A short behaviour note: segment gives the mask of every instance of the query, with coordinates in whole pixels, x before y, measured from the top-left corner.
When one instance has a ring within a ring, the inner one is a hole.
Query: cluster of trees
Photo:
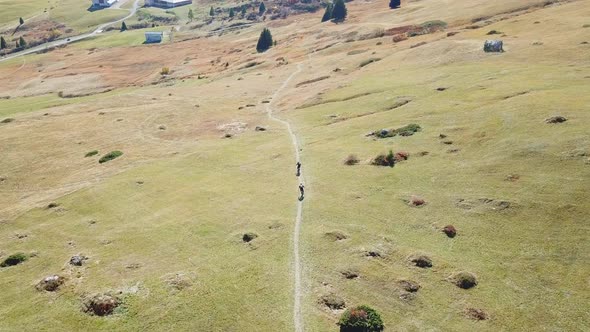
[[[257,52],[264,52],[274,45],[272,36],[270,30],[266,28],[264,28],[260,35],[256,48]]]
[[[16,39],[15,45],[16,49],[22,49],[26,47],[27,45],[27,43],[25,39],[21,36],[17,41]],[[3,50],[8,48],[8,44],[4,37],[0,37],[0,50]]]
[[[330,20],[337,23],[342,22],[346,19],[347,13],[347,9],[344,0],[334,0],[333,3],[328,4],[322,18],[322,22],[328,21]]]
[[[265,3],[261,2],[258,9],[258,15],[262,15],[266,12],[266,8]],[[247,6],[242,6],[240,10],[240,13],[241,17],[245,17],[247,13]],[[235,8],[230,8],[229,13],[229,18],[231,18],[235,17],[236,13],[234,9]],[[189,10],[188,17],[191,22],[194,18],[194,14],[192,10],[193,9]],[[215,11],[213,7],[210,7],[209,14],[211,17],[215,16]]]

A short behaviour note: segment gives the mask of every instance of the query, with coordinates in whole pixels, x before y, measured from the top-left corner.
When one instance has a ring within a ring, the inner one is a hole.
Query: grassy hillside
[[[299,15],[209,37],[208,29],[181,29],[174,41],[159,45],[141,45],[142,31],[112,32],[55,51],[0,63],[0,137],[3,157],[0,164],[0,263],[12,254],[24,253],[27,260],[15,266],[0,268],[0,290],[6,299],[0,306],[0,330],[120,330],[293,331],[294,233],[298,181],[306,180],[301,239],[304,331],[338,331],[336,323],[344,310],[365,303],[380,312],[387,331],[467,331],[532,330],[569,331],[590,329],[588,311],[588,199],[590,160],[587,108],[590,104],[589,27],[590,10],[582,0],[547,4],[540,1],[450,2],[427,0],[406,3],[396,11],[376,2],[348,2],[349,18],[342,24],[319,23],[320,13]],[[121,303],[109,317],[84,313],[84,305],[95,293],[112,295]],[[274,115],[290,123],[300,143],[305,180],[295,178],[293,145],[284,125],[266,117],[269,102]],[[254,48],[262,27],[269,27],[278,44],[266,53],[256,53]],[[410,156],[393,167],[372,166],[371,159],[391,151]],[[370,133],[413,125],[421,126],[413,135],[381,138]],[[476,276],[478,285],[467,290],[455,286],[451,276],[466,271]],[[66,278],[56,291],[38,290],[40,280],[53,274]],[[502,39],[506,53],[482,52],[485,39]],[[435,25],[442,28],[404,39],[395,33]],[[413,260],[420,255],[431,261],[431,267],[418,267]],[[88,257],[80,267],[68,262],[77,253]],[[99,159],[113,151],[123,152],[116,158],[100,164]],[[327,298],[343,300],[345,307],[327,307]],[[442,228],[453,225],[458,235],[447,237]],[[568,119],[562,123],[546,123],[554,115]],[[356,157],[356,165],[344,164],[351,154]]]

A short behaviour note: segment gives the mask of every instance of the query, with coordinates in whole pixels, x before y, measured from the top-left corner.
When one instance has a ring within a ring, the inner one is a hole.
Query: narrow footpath
[[[298,201],[297,206],[297,210],[293,236],[293,250],[294,272],[294,298],[293,315],[295,330],[297,332],[304,332],[302,313],[301,310],[301,298],[302,294],[301,287],[301,266],[299,248],[299,239],[302,220],[303,196]],[[276,117],[273,114],[272,105],[277,96],[282,92],[296,75],[302,71],[302,64],[298,64],[297,70],[292,73],[275,92],[272,96],[271,103],[266,104],[266,108],[267,114],[270,119],[283,124],[287,128],[288,132],[291,137],[294,149],[296,162],[300,162],[300,148],[298,140],[289,122]],[[305,185],[303,171],[301,171],[299,175],[299,183]]]

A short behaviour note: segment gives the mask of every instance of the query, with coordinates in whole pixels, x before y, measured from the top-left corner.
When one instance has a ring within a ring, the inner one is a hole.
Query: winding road
[[[293,315],[295,330],[297,332],[303,332],[303,321],[301,307],[301,299],[302,295],[301,288],[301,264],[299,252],[299,241],[302,218],[303,201],[301,198],[297,204],[297,210],[293,236],[293,249],[294,271],[294,307]],[[271,103],[266,104],[266,111],[269,118],[270,119],[283,124],[287,128],[288,132],[291,137],[295,153],[296,162],[300,162],[300,146],[297,137],[293,131],[290,123],[274,116],[273,114],[272,105],[277,96],[282,92],[296,75],[302,71],[302,65],[301,63],[297,65],[297,70],[291,74],[275,92],[272,96]],[[301,170],[299,178],[300,183],[305,184],[303,173]]]
[[[46,49],[60,46],[64,45],[92,37],[102,32],[107,26],[121,22],[133,16],[137,12],[139,5],[139,0],[135,0],[129,14],[126,16],[120,19],[99,25],[94,31],[87,33],[75,36],[70,37],[65,39],[61,39],[39,45],[19,52],[8,55],[4,57],[0,58],[0,62],[5,61],[41,51]]]

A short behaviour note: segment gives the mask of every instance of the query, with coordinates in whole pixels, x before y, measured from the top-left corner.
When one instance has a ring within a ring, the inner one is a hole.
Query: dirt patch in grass
[[[346,157],[343,163],[345,164],[343,165],[353,166],[351,165],[356,165],[360,162],[359,158],[355,155],[354,154],[350,154],[350,155]]]
[[[423,254],[415,254],[409,257],[409,261],[414,265],[421,268],[429,268],[433,266],[431,258]]]
[[[552,116],[554,117],[547,118],[545,121],[546,123],[551,124],[557,124],[566,122],[568,119],[562,116]]]
[[[193,284],[193,277],[185,273],[181,272],[166,274],[163,278],[164,283],[170,288],[179,291],[191,287]]]
[[[465,311],[465,315],[470,319],[471,319],[479,321],[490,319],[487,313],[481,309],[473,308],[467,308]]]
[[[359,278],[360,274],[358,270],[351,268],[347,269],[345,269],[340,272],[344,278],[349,279],[355,279]]]
[[[427,202],[421,197],[414,195],[413,195],[407,200],[407,204],[413,207],[421,207],[427,204]]]
[[[57,291],[59,287],[65,283],[65,278],[62,276],[56,275],[52,275],[44,278],[36,285],[36,289],[40,291],[46,291],[50,292]]]
[[[456,201],[456,207],[467,210],[484,209],[496,211],[500,211],[512,208],[514,204],[508,201],[504,200],[498,200],[486,198],[477,199],[473,200],[463,199],[461,198]]]
[[[121,305],[121,301],[116,297],[109,294],[96,294],[86,299],[83,304],[83,311],[91,315],[102,316],[107,316],[113,314],[114,310]]]
[[[421,287],[417,282],[409,280],[400,280],[399,279],[398,284],[404,291],[413,293],[418,291]]]
[[[250,232],[248,233],[243,234],[242,239],[242,241],[247,243],[252,241],[258,237],[259,236],[255,233]]]
[[[339,296],[334,294],[329,294],[322,296],[320,299],[320,303],[328,308],[332,310],[338,310],[343,309],[346,307],[345,300]]]
[[[348,238],[348,235],[345,234],[339,231],[331,231],[333,232],[328,232],[324,234],[324,237],[329,240],[332,241],[340,241],[344,240]]]
[[[449,238],[453,238],[457,235],[457,231],[455,227],[452,225],[446,225],[442,230]]]
[[[478,283],[477,278],[474,274],[469,272],[462,271],[454,274],[447,279],[458,287],[464,289],[469,289],[475,287]]]
[[[89,258],[83,255],[79,254],[71,257],[69,261],[69,264],[75,266],[82,266],[87,259]]]
[[[320,77],[304,81],[301,82],[296,84],[296,87],[300,87],[305,85],[310,84],[324,80],[330,78],[330,76],[322,76]]]

